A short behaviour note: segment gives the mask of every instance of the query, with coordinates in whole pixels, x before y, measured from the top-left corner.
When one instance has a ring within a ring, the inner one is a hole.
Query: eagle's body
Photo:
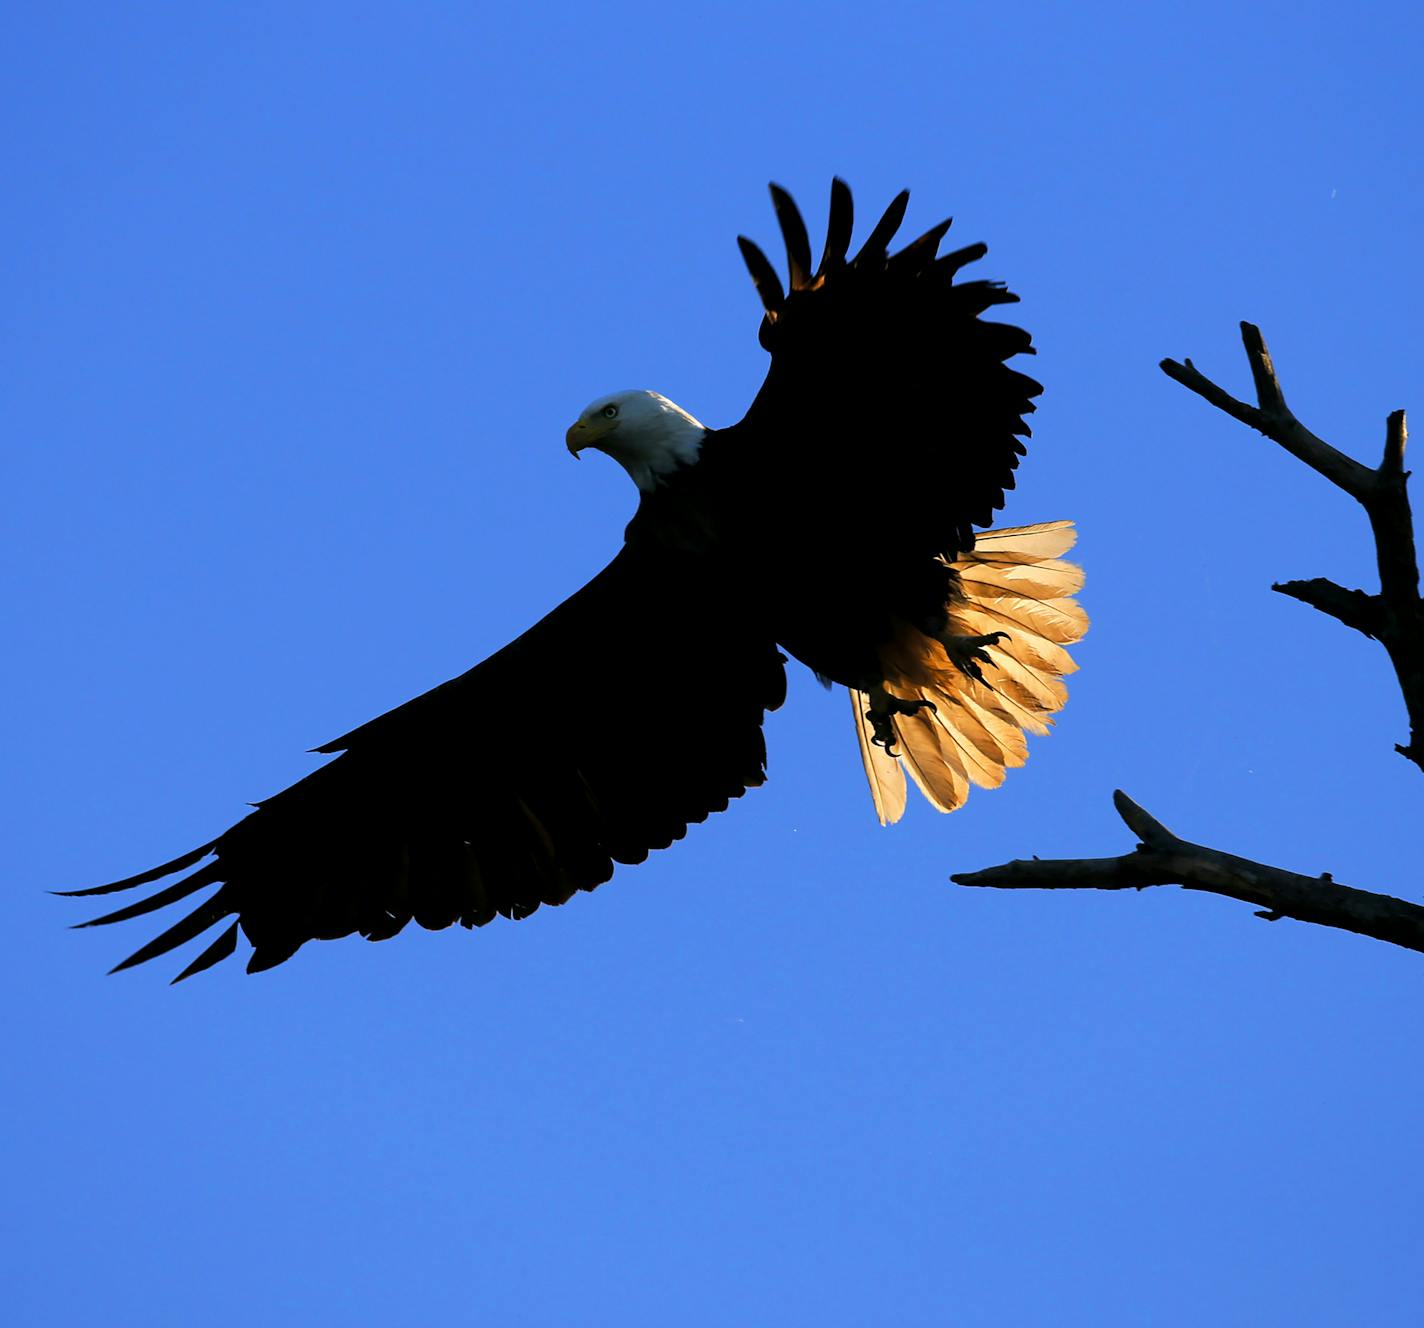
[[[1082,578],[1058,557],[1072,542],[1067,523],[980,536],[1012,483],[1037,385],[1004,362],[1031,347],[1026,333],[978,316],[1013,297],[995,283],[952,281],[984,246],[936,257],[942,226],[891,258],[886,249],[906,206],[901,194],[852,260],[849,191],[835,182],[825,255],[813,274],[804,226],[788,196],[773,189],[791,268],[788,295],[758,249],[740,241],[767,312],[760,333],[773,367],[744,419],[714,430],[654,392],[625,392],[593,402],[567,434],[570,451],[603,450],[623,464],[641,493],[621,551],[599,576],[520,637],[470,671],[317,750],[341,754],[208,844],[149,873],[81,894],[127,889],[214,859],[152,897],[96,921],[121,921],[218,884],[211,898],[120,966],[160,955],[235,913],[236,919],[180,976],[230,955],[240,928],[255,948],[248,969],[270,968],[311,938],[391,936],[411,919],[429,928],[521,917],[609,879],[615,862],[636,863],[765,778],[762,717],[785,698],[784,649],[826,680],[851,689],[866,769],[882,821],[897,820],[905,801],[901,760],[933,803],[946,811],[962,803],[970,781],[991,786],[1024,757],[1023,729],[1040,731],[1064,699],[1060,676],[1073,668],[1063,649],[1087,624],[1070,598]]]

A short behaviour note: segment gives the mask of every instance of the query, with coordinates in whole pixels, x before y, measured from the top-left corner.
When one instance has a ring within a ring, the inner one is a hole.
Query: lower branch
[[[1118,813],[1140,841],[1134,852],[1115,858],[1062,860],[1021,860],[949,878],[958,885],[996,888],[1123,889],[1173,884],[1229,897],[1257,906],[1259,916],[1272,921],[1285,917],[1346,930],[1424,953],[1424,906],[1336,883],[1327,874],[1311,878],[1181,840],[1120,790],[1113,800]]]
[[[1305,603],[1371,638],[1378,638],[1383,630],[1385,618],[1379,597],[1360,590],[1348,590],[1325,578],[1315,578],[1307,581],[1295,581],[1272,584],[1272,590]]]

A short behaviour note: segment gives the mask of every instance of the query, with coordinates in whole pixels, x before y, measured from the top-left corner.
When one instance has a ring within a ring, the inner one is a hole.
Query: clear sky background
[[[1390,408],[1424,408],[1420,20],[1416,5],[865,5],[14,4],[5,18],[0,394],[5,416],[5,840],[2,1316],[11,1324],[1414,1325],[1424,1322],[1420,1035],[1424,957],[1202,895],[968,892],[946,877],[1018,856],[1113,855],[1132,843],[1109,803],[1119,785],[1185,836],[1294,868],[1417,897],[1421,775],[1392,752],[1405,718],[1382,650],[1268,589],[1271,580],[1317,575],[1372,586],[1365,522],[1348,498],[1159,374],[1169,354],[1248,394],[1238,319],[1263,326],[1293,406],[1314,430],[1373,464]],[[766,181],[791,187],[818,232],[833,172],[851,182],[864,220],[908,184],[913,228],[955,214],[955,240],[992,246],[978,270],[1018,289],[1046,390],[1009,520],[1078,519],[1094,624],[1062,723],[1005,786],[946,819],[917,804],[895,830],[874,823],[845,703],[795,670],[789,704],[769,721],[770,784],[613,884],[520,924],[310,946],[280,970],[248,979],[237,962],[170,990],[179,961],[104,977],[152,928],[67,932],[88,910],[42,893],[128,874],[204,841],[315,763],[304,751],[472,664],[579,586],[613,554],[636,494],[606,458],[569,459],[562,430],[592,396],[632,385],[658,388],[713,425],[737,420],[763,377],[758,304],[732,241],[744,231],[778,252]]]

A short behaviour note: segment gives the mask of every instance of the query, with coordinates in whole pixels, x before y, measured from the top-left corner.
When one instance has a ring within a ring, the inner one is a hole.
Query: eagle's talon
[[[987,652],[987,648],[1008,639],[1008,633],[1000,630],[979,636],[963,636],[947,633],[939,638],[951,663],[963,673],[981,683],[985,682],[981,665],[993,665],[994,661]]]
[[[875,746],[880,747],[894,757],[894,744],[896,737],[891,714],[887,711],[879,711],[873,707],[865,711],[865,716],[872,728],[871,742]]]
[[[870,691],[871,707],[864,713],[872,728],[872,744],[881,747],[891,756],[898,755],[894,748],[896,737],[893,721],[895,715],[913,715],[926,708],[936,712],[935,704],[927,699],[906,700],[891,694],[882,687],[876,687]]]

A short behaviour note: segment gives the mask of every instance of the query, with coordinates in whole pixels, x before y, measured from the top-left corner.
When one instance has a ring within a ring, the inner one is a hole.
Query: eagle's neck
[[[641,492],[652,492],[671,474],[679,468],[696,464],[707,432],[706,427],[680,407],[665,398],[649,393],[646,407],[635,416],[630,413],[607,450],[625,469]]]

